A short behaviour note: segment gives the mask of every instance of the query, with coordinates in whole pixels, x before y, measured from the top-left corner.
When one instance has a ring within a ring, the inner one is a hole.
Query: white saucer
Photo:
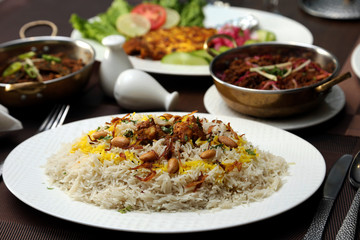
[[[354,72],[357,76],[359,79],[360,77],[360,44],[358,44],[356,48],[354,50],[351,57],[351,65]]]
[[[235,111],[228,107],[216,89],[215,84],[209,88],[205,94],[204,99],[204,104],[207,111],[212,114],[216,115],[220,115],[236,117],[253,120],[259,122],[265,123],[282,129],[288,130],[292,130],[299,129],[312,126],[326,121],[330,119],[340,112],[344,106],[346,101],[344,92],[342,90],[339,86],[334,86],[331,91],[320,106],[313,111],[299,116],[283,118],[281,119],[262,119],[244,115]]]

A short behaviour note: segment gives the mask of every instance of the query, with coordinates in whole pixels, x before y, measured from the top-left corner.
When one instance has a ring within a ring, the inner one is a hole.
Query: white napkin
[[[5,131],[9,131],[21,129],[23,128],[22,123],[18,120],[11,116],[10,116],[7,108],[0,104],[0,132]]]

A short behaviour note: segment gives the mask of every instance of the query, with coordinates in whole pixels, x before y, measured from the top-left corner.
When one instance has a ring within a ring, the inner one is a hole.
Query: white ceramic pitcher
[[[106,37],[102,41],[102,43],[106,48],[104,55],[104,58],[101,63],[99,71],[100,79],[100,83],[102,88],[106,95],[113,98],[114,86],[119,74],[125,70],[134,68],[130,61],[128,55],[124,51],[122,47],[126,40],[123,36],[119,35],[111,35]]]

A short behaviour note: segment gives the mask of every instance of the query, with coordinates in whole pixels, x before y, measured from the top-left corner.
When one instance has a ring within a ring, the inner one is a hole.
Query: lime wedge
[[[145,34],[150,30],[151,26],[150,22],[148,19],[141,15],[133,13],[130,13],[122,15],[117,19],[116,23],[116,27],[119,32],[127,36],[132,37],[140,36]]]

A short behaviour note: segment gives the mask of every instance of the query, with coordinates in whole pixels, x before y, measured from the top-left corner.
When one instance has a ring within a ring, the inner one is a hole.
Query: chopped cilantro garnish
[[[283,76],[287,71],[287,69],[282,69],[275,66],[274,68],[270,69],[260,69],[266,72],[267,73],[277,76]]]
[[[202,125],[199,117],[197,117],[196,120],[196,122],[200,129],[202,129]]]
[[[104,140],[109,140],[113,138],[111,135],[108,135],[104,137],[100,137],[99,140],[103,139]]]
[[[134,134],[132,130],[127,130],[124,135],[126,137],[130,138],[134,136]]]
[[[210,147],[212,149],[221,148],[225,145],[223,143],[219,143],[221,144],[214,145]]]
[[[122,213],[123,214],[128,212],[132,210],[132,208],[129,204],[129,206],[127,206],[124,208],[118,210],[118,212]]]
[[[245,151],[250,155],[256,155],[256,154],[253,149],[246,149]]]
[[[173,133],[173,127],[171,126],[162,126],[161,128],[163,132],[168,133],[166,134],[172,135]]]

